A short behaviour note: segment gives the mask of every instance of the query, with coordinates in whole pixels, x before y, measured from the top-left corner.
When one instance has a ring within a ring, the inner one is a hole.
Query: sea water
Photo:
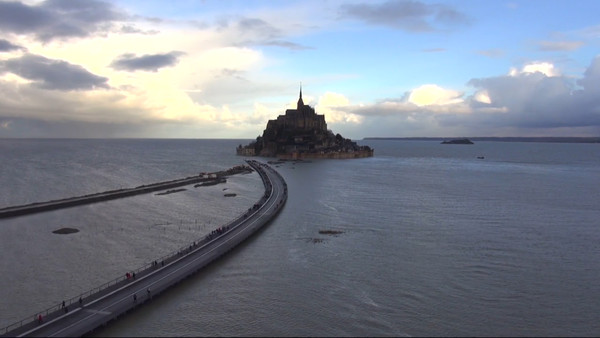
[[[375,148],[375,157],[351,160],[290,161],[273,165],[289,183],[289,198],[282,212],[264,229],[216,263],[95,334],[105,336],[203,336],[226,335],[273,336],[504,335],[600,335],[600,282],[600,144],[584,144],[477,142],[473,145],[442,145],[434,141],[404,141],[372,140],[359,142]],[[0,322],[3,326],[57,304],[175,250],[240,214],[260,197],[262,185],[257,174],[232,176],[225,184],[202,188],[185,187],[187,191],[159,196],[154,193],[16,218],[0,220]],[[24,204],[146,184],[224,169],[243,163],[244,158],[235,156],[235,147],[249,140],[0,140],[0,206]],[[57,235],[51,232],[60,227],[79,228],[77,234]],[[223,197],[231,191],[237,197]]]

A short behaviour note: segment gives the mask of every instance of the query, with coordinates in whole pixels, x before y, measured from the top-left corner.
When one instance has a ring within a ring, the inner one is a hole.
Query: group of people
[[[218,228],[212,231],[207,235],[206,236],[206,240],[210,240],[226,232],[229,228],[230,227],[226,225]]]

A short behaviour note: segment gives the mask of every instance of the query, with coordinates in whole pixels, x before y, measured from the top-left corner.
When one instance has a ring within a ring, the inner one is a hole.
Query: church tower
[[[300,88],[299,99],[297,103],[297,108],[298,112],[302,111],[302,108],[304,105],[302,97],[302,88],[300,84]]]

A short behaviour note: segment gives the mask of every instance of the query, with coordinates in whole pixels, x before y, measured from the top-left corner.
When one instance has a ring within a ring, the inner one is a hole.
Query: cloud
[[[327,123],[336,124],[343,124],[347,123],[356,124],[363,123],[364,117],[353,113],[346,112],[343,108],[350,105],[350,100],[341,94],[331,92],[327,92],[320,97],[315,108],[318,114],[324,114]]]
[[[126,18],[125,13],[119,11],[107,2],[95,0],[80,1],[76,0],[48,0],[38,4],[28,5],[21,2],[0,2],[0,31],[18,34],[31,34],[38,40],[46,42],[56,39],[61,39],[77,37],[85,37],[98,32],[105,32],[112,23]]]
[[[596,39],[600,37],[600,25],[596,25],[594,26],[590,26],[578,31],[579,34],[584,37],[588,39]]]
[[[157,34],[160,32],[157,30],[144,30],[140,29],[133,25],[129,24],[125,24],[121,26],[120,31],[120,32],[128,34],[134,34],[153,35]]]
[[[430,32],[439,30],[443,27],[451,27],[469,23],[470,19],[465,15],[446,5],[438,4],[427,4],[419,1],[401,0],[390,0],[386,2],[378,4],[367,3],[361,4],[344,4],[339,9],[340,17],[347,19],[357,19],[368,24],[390,27],[411,32]]]
[[[284,39],[286,33],[281,29],[274,26],[263,19],[257,18],[242,17],[234,20],[230,19],[223,19],[217,25],[217,31],[221,33],[224,38],[236,46],[269,46],[280,47],[292,50],[301,50],[312,49],[312,47],[306,46]]]
[[[560,75],[560,71],[548,62],[536,62],[523,65],[520,70],[515,70],[510,74],[491,77],[471,79],[467,84],[474,90],[472,95],[434,85],[423,85],[405,93],[398,98],[387,99],[371,104],[363,105],[349,104],[338,107],[341,111],[364,117],[360,126],[363,134],[371,132],[375,135],[404,136],[547,136],[555,135],[568,136],[597,136],[600,131],[600,57],[595,57],[581,78],[575,81],[568,77]]]
[[[515,68],[511,68],[508,75],[515,76],[520,74],[533,73],[538,72],[546,76],[550,77],[559,75],[559,73],[552,63],[546,62],[535,61],[524,65],[520,71]]]
[[[183,52],[173,51],[165,54],[155,54],[139,56],[129,53],[121,55],[111,63],[111,67],[118,70],[133,71],[139,70],[156,72],[160,68],[173,66],[178,63],[178,58],[186,54]]]
[[[412,90],[408,98],[408,102],[412,103],[418,106],[437,105],[443,105],[457,103],[462,102],[461,96],[463,95],[462,93],[452,90],[445,89],[439,86],[432,84],[426,84]]]
[[[7,52],[15,50],[19,50],[24,51],[27,49],[23,47],[13,44],[7,40],[3,39],[0,39],[0,52]]]
[[[538,43],[538,49],[542,51],[573,51],[578,49],[585,44],[581,41],[542,41]]]
[[[260,44],[267,46],[272,46],[286,48],[292,50],[305,50],[314,49],[313,47],[301,45],[293,42],[281,40],[270,40],[268,41],[263,42]]]
[[[72,64],[65,61],[49,59],[42,56],[30,54],[26,54],[21,57],[10,59],[0,62],[0,74],[5,73],[11,73],[33,82],[33,86],[44,89],[68,91],[77,90],[90,90],[100,88],[109,88],[107,82],[107,78],[95,75],[89,72],[81,66]]]
[[[193,102],[186,93],[164,82],[162,87],[146,89],[133,88],[117,90],[102,90],[73,92],[63,91],[50,91],[34,86],[25,86],[16,82],[4,80],[0,82],[0,121],[10,121],[6,128],[0,130],[0,137],[165,137],[221,137],[224,131],[231,132],[238,129],[245,116],[231,112],[227,106],[217,107]]]
[[[489,49],[485,50],[479,50],[475,53],[477,53],[484,56],[492,58],[498,58],[504,56],[504,51],[500,49]]]

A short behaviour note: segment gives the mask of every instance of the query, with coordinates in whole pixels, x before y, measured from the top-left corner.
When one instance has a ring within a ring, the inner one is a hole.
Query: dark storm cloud
[[[0,31],[21,34],[31,34],[41,41],[45,42],[56,39],[88,36],[99,31],[104,31],[111,27],[113,22],[125,19],[126,15],[120,12],[107,2],[95,0],[48,0],[35,5],[28,5],[21,2],[0,2]]]
[[[8,72],[32,81],[34,86],[43,89],[68,91],[73,90],[89,90],[99,88],[110,88],[107,84],[108,79],[92,74],[81,66],[72,64],[65,61],[49,59],[38,55],[27,54],[19,58],[14,58],[0,62],[0,74]]]
[[[341,18],[352,19],[357,19],[373,25],[385,26],[412,32],[429,32],[439,30],[443,26],[453,26],[459,24],[465,24],[470,22],[469,18],[465,15],[455,10],[449,6],[440,4],[426,4],[418,1],[398,0],[392,0],[378,4],[369,3],[359,4],[345,4],[340,7],[339,12]]]
[[[9,40],[0,39],[0,52],[7,52],[15,50],[25,50],[27,49],[21,46],[15,45],[8,41]]]
[[[165,54],[155,54],[139,56],[135,56],[134,54],[124,54],[120,56],[116,60],[111,63],[111,67],[115,69],[129,71],[135,71],[139,70],[156,72],[160,68],[173,66],[177,63],[180,56],[185,55],[185,53],[177,51],[173,51]]]
[[[549,77],[539,72],[522,74],[515,76],[505,76],[471,80],[468,84],[478,89],[486,90],[492,103],[485,105],[478,103],[473,104],[474,108],[480,108],[477,106],[496,108],[506,108],[506,112],[486,116],[487,123],[517,127],[540,128],[573,127],[600,127],[600,74],[600,58],[596,58],[587,70],[583,78],[576,82],[583,88],[577,90],[567,77],[559,76]]]

